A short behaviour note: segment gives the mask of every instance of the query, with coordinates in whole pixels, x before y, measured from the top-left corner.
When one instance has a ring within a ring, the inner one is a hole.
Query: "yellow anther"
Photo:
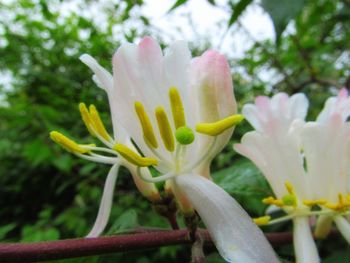
[[[283,195],[282,200],[283,204],[287,206],[291,206],[296,207],[297,203],[297,199],[296,199],[295,195],[289,194],[284,196]]]
[[[253,219],[254,223],[260,226],[262,225],[266,225],[270,222],[271,218],[270,216],[264,216],[256,218]]]
[[[111,138],[105,128],[103,123],[95,106],[93,105],[91,105],[89,106],[90,118],[93,124],[93,126],[96,132],[97,133],[106,140],[111,142]]]
[[[287,190],[289,193],[290,194],[294,194],[294,188],[292,184],[288,181],[286,181],[285,184],[285,186]]]
[[[303,204],[310,207],[317,205],[324,205],[328,202],[327,201],[323,199],[319,199],[317,200],[303,200]]]
[[[272,197],[269,197],[265,198],[261,201],[265,204],[274,205],[279,207],[283,207],[284,205],[283,201],[278,199],[276,199]]]
[[[324,205],[324,206],[328,208],[333,210],[338,211],[342,210],[342,206],[341,208],[338,203],[329,203],[329,202]]]
[[[161,137],[164,144],[164,145],[168,151],[173,152],[174,150],[174,138],[173,134],[168,118],[164,109],[164,108],[160,106],[156,108],[155,113]]]
[[[347,199],[349,198],[343,197],[345,196],[341,193],[339,193],[338,196],[338,203],[333,203],[327,202],[324,206],[330,209],[341,212],[347,210],[350,206],[350,200]]]
[[[157,160],[153,158],[143,157],[125,145],[117,143],[117,144],[114,145],[113,149],[116,151],[128,161],[133,164],[140,167],[145,167],[155,165],[157,165]]]
[[[89,132],[92,136],[96,136],[96,135],[93,129],[94,126],[90,116],[90,114],[85,104],[86,103],[79,103],[79,108],[81,115],[81,116],[86,127]]]
[[[173,87],[172,86],[169,90],[169,96],[172,113],[173,118],[176,130],[178,128],[186,125],[185,115],[184,110],[183,104],[179,93],[177,88]]]
[[[78,144],[72,140],[60,133],[56,131],[52,131],[51,133],[50,131],[50,136],[53,141],[60,145],[65,149],[70,152],[74,153],[78,153],[83,154],[89,152],[89,150],[83,148]]]
[[[216,136],[222,133],[226,130],[238,124],[244,119],[243,115],[238,114],[236,115],[232,115],[228,117],[213,123],[200,123],[196,125],[196,131],[200,133],[212,136]]]
[[[153,147],[157,149],[158,145],[154,132],[151,122],[141,102],[135,102],[134,106],[141,125],[143,131],[143,135],[146,142]]]

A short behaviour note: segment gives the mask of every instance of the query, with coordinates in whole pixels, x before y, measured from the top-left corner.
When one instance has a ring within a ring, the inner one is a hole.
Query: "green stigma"
[[[296,199],[294,195],[291,195],[289,194],[282,197],[282,199],[283,203],[288,206],[295,206],[296,204]]]
[[[178,128],[177,128],[175,133],[175,137],[178,142],[183,145],[187,145],[192,143],[193,142],[195,137],[193,132],[189,127],[183,126]]]

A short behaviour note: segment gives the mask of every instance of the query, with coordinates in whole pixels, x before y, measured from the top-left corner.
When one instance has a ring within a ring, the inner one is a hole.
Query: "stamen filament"
[[[78,153],[75,153],[75,155],[81,158],[86,160],[95,162],[99,163],[110,164],[116,164],[114,163],[118,162],[119,158],[108,157],[95,154],[90,155],[86,155]]]
[[[138,167],[137,170],[138,175],[142,178],[141,179],[147,182],[152,183],[156,183],[165,181],[173,178],[177,176],[177,174],[175,173],[169,173],[156,177],[149,178],[149,177],[144,176],[141,172],[141,167]]]
[[[91,151],[97,151],[109,153],[117,156],[117,153],[115,151],[108,148],[100,147],[93,146],[87,145],[81,145],[81,147]]]
[[[172,130],[167,116],[165,111],[163,107],[160,106],[156,108],[155,113],[158,125],[158,126],[162,140],[165,147],[168,151],[173,152],[174,150],[174,138]]]
[[[215,147],[217,140],[217,136],[215,136],[212,141],[208,148],[202,151],[202,155],[195,161],[187,167],[183,168],[184,172],[186,172],[190,171],[196,167],[207,158],[209,157],[212,151]]]

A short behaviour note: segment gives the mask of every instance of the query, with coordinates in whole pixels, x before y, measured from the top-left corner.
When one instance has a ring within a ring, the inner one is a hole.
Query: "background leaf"
[[[232,6],[232,14],[230,18],[228,23],[228,27],[229,27],[234,23],[237,21],[240,16],[244,11],[247,7],[253,0],[240,0],[238,3]]]
[[[276,36],[276,42],[279,42],[281,35],[287,26],[290,21],[296,17],[300,13],[306,2],[306,0],[291,0],[293,1],[287,0],[262,0],[261,4],[264,9],[269,15],[273,22],[274,27]]]
[[[233,196],[242,204],[242,206],[250,212],[257,215],[262,215],[266,209],[266,205],[262,204],[261,200],[266,197],[273,195],[272,191],[269,187],[267,182],[260,172],[250,161],[244,160],[239,160],[230,167],[216,172],[212,175],[216,183]]]

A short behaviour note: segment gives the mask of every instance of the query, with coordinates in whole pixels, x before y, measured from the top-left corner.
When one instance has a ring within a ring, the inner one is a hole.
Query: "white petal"
[[[350,223],[342,216],[336,216],[335,215],[334,220],[339,231],[347,241],[350,245]]]
[[[247,121],[253,126],[255,130],[260,131],[262,130],[262,126],[261,121],[259,118],[259,112],[254,104],[247,104],[243,106],[242,113]]]
[[[342,118],[342,119],[344,123],[349,116],[350,114],[350,99],[348,96],[348,92],[346,88],[342,88],[339,92],[337,97],[332,97],[327,100],[324,108],[317,118],[317,122],[326,122],[335,114],[340,114]]]
[[[178,176],[175,181],[196,209],[207,228],[218,250],[225,260],[232,262],[254,263],[258,262],[265,263],[279,262],[275,254],[262,232],[253,222],[249,216],[231,196],[218,186],[209,180],[198,175],[188,174]]]
[[[94,58],[87,54],[82,54],[79,59],[91,69],[94,73],[95,74],[93,78],[98,85],[98,86],[107,91],[109,91],[113,86],[113,78],[111,74],[105,69],[101,66],[98,63]]]
[[[305,185],[306,178],[304,169],[302,156],[301,156],[298,142],[294,140],[294,136],[274,137],[266,136],[263,134],[256,132],[248,132],[243,136],[241,144],[235,144],[234,149],[239,153],[253,161],[256,166],[260,169],[268,181],[277,197],[281,197],[287,193],[285,187],[285,182],[288,181],[297,189],[297,194],[302,196],[303,198],[307,198],[306,194],[308,193],[306,183]]]
[[[164,71],[168,88],[174,86],[179,89],[182,96],[187,98],[182,99],[187,100],[188,93],[188,69],[191,57],[191,54],[185,41],[176,41],[170,45],[164,57]],[[187,101],[186,102],[183,104],[189,105]]]
[[[102,197],[99,209],[98,214],[93,227],[87,236],[88,238],[91,237],[96,237],[100,235],[106,227],[109,217],[112,205],[113,198],[113,194],[115,186],[119,168],[119,163],[118,163],[114,165],[113,165],[108,174],[105,183]]]
[[[350,136],[349,126],[343,123],[340,116],[336,114],[331,117],[327,123],[310,122],[305,125],[302,132],[302,143],[307,163],[308,173],[310,182],[318,181],[317,185],[313,184],[313,190],[316,196],[313,198],[325,198],[331,201],[337,201],[338,193],[346,193],[347,189],[348,172],[349,164],[348,158],[350,153],[348,145]]]
[[[309,224],[308,217],[298,217],[293,220],[293,235],[294,247],[296,258],[297,263],[315,263],[320,262],[320,260],[315,242],[314,242]]]
[[[299,119],[304,120],[306,116],[308,108],[309,103],[307,98],[306,98],[305,94],[299,93],[290,97],[289,104],[289,113],[290,115],[288,116],[292,122],[295,119]]]
[[[117,117],[120,121],[131,137],[146,156],[154,156],[148,148],[144,140],[143,135],[142,128],[134,108],[135,101],[138,101],[142,103],[149,117],[155,132],[159,146],[157,150],[164,157],[170,159],[170,155],[163,145],[157,127],[157,122],[154,113],[155,107],[162,105],[164,101],[161,97],[161,91],[156,89],[160,87],[161,83],[153,86],[158,81],[157,72],[160,70],[158,66],[152,64],[152,67],[148,69],[147,62],[151,63],[153,54],[155,62],[159,62],[159,53],[158,48],[154,46],[153,42],[147,38],[141,42],[139,46],[129,44],[125,44],[120,47],[114,55],[113,60],[113,71],[114,83],[112,105]],[[150,54],[146,53],[150,50]]]

